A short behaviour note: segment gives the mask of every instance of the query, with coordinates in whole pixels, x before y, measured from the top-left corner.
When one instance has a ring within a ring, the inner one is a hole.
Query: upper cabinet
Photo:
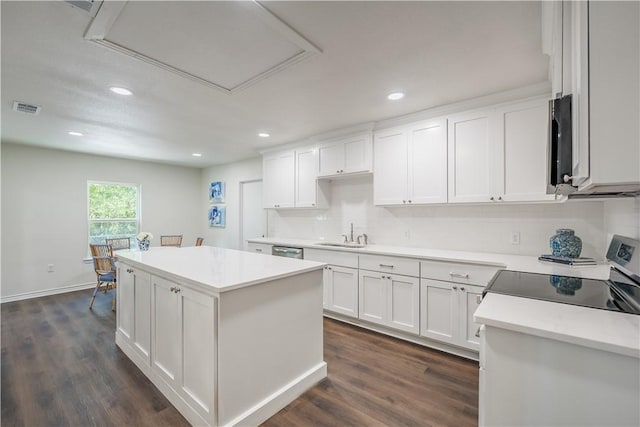
[[[544,97],[524,101],[500,105],[495,107],[459,114],[450,118],[448,127],[448,200],[453,203],[468,202],[479,202],[488,203],[513,202],[552,201],[556,196],[546,194],[546,174],[548,126],[548,100]]]
[[[443,203],[447,203],[447,132],[445,119],[436,119],[412,124],[396,128],[377,131],[374,136],[374,205],[397,205]]]
[[[263,200],[265,208],[290,208],[294,207],[295,188],[295,151],[287,151],[263,156]]]
[[[328,189],[326,183],[317,181],[318,161],[317,150],[316,146],[312,146],[277,153],[265,154],[263,158],[263,200],[265,208],[325,208],[328,204]]]
[[[349,137],[329,141],[318,144],[318,177],[332,177],[346,174],[363,173],[370,173],[372,170],[372,145],[371,132],[366,132]]]
[[[637,124],[640,113],[640,2],[575,1],[562,1],[545,4],[545,34],[550,34],[550,74],[554,96],[572,94],[572,154],[573,160],[572,183],[581,192],[587,193],[618,192],[623,191],[640,192],[640,168],[637,163],[640,156],[640,129]]]

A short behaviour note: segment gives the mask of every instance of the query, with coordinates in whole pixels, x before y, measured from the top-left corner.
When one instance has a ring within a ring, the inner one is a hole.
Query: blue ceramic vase
[[[553,255],[574,258],[579,257],[582,247],[582,242],[580,238],[574,234],[574,230],[570,229],[557,229],[555,235],[550,238],[550,246]]]
[[[140,251],[146,251],[148,250],[150,245],[150,241],[148,240],[141,240],[137,242],[139,243],[138,244]]]

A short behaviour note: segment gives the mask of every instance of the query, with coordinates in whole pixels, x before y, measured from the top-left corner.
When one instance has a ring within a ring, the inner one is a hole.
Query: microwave
[[[549,130],[547,184],[547,194],[556,194],[564,195],[572,193],[578,189],[572,185],[573,156],[572,145],[572,95],[569,94],[549,101]]]

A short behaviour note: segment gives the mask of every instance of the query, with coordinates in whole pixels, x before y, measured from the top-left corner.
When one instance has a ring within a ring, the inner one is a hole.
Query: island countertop
[[[148,251],[126,250],[114,252],[117,260],[168,277],[185,280],[196,285],[208,287],[215,292],[224,292],[320,269],[325,265],[324,263],[286,258],[269,256],[243,251],[207,246],[197,247],[152,247]]]

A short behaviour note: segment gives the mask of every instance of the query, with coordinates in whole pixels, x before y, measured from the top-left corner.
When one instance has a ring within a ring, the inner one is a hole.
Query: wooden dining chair
[[[181,245],[183,236],[181,235],[161,235],[160,238],[160,245],[163,246],[171,246],[180,247]]]
[[[100,289],[105,293],[111,289],[116,288],[117,280],[116,270],[111,245],[91,244],[90,247],[95,271],[97,279],[97,283],[88,308],[91,310],[97,293]],[[115,311],[115,296],[112,301],[112,311]]]
[[[122,237],[118,238],[109,238],[105,239],[106,244],[111,246],[111,247],[113,251],[124,249],[130,249],[131,247],[131,239],[128,237]]]
[[[196,241],[195,246],[202,246],[203,244],[204,238],[200,237],[197,237]]]

